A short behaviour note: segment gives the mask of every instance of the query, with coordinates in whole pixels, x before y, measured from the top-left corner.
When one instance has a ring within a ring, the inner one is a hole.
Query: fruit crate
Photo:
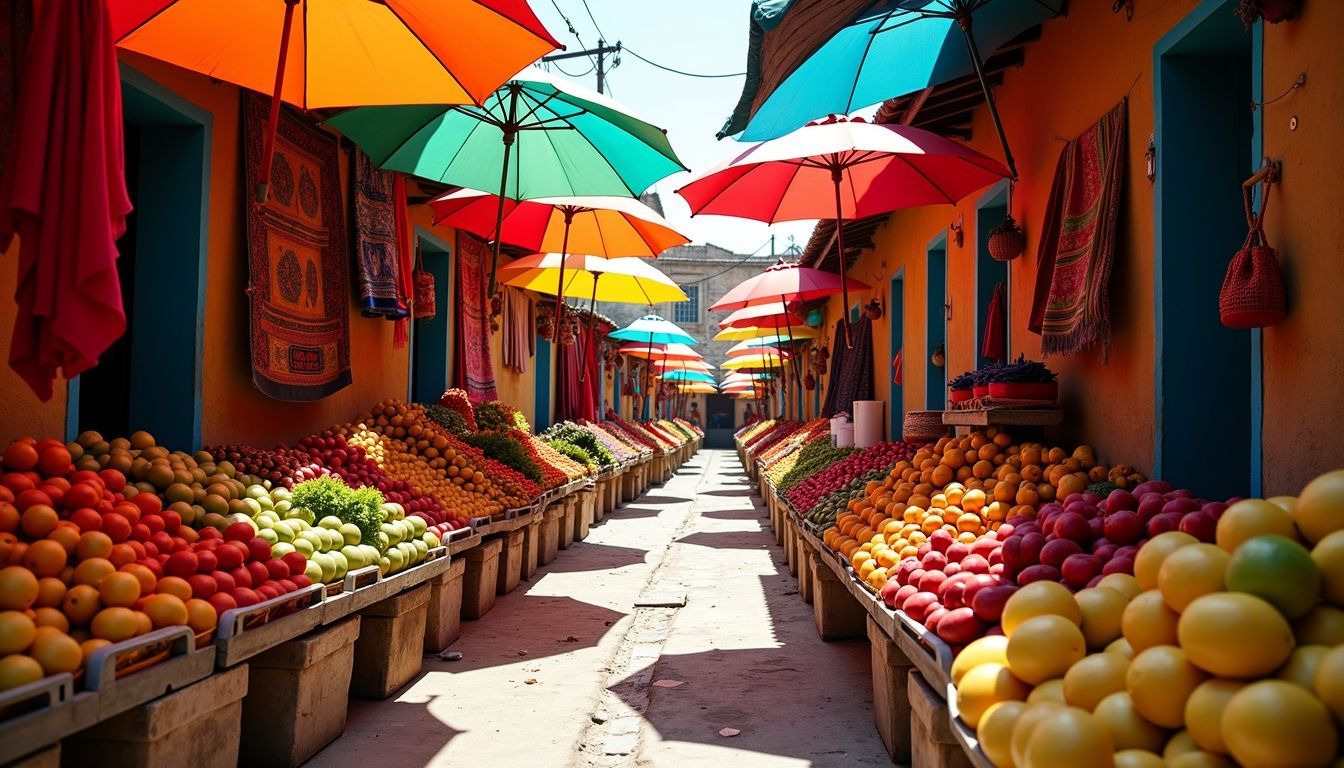
[[[168,627],[104,647],[93,653],[78,680],[66,672],[0,693],[0,753],[0,764],[5,764],[127,710],[208,677],[214,670],[214,648],[198,646],[194,633],[187,627]]]
[[[450,555],[456,555],[473,548],[481,542],[482,536],[470,528],[466,527],[452,531],[443,541],[448,550]]]
[[[961,721],[957,704],[957,693],[954,685],[949,682],[945,690],[948,704],[950,725],[953,736],[966,754],[967,759],[976,768],[994,768],[993,764],[981,749],[975,731]]]
[[[429,551],[424,559],[417,564],[400,572],[387,577],[382,576],[378,566],[368,566],[346,574],[342,593],[326,602],[323,607],[321,623],[328,624],[357,612],[398,593],[438,576],[447,569],[450,557],[447,547],[441,546]]]
[[[227,610],[220,617],[215,645],[217,650],[216,663],[220,669],[231,667],[248,658],[307,632],[322,623],[325,598],[325,585],[315,584],[248,607]]]

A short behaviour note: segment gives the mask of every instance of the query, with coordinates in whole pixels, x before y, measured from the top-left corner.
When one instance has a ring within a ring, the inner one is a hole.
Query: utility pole
[[[614,54],[616,63],[620,61],[619,55],[623,47],[619,40],[614,46],[606,45],[604,40],[600,39],[596,48],[546,56],[542,58],[542,62],[551,62],[596,55],[597,93],[605,93],[606,61],[606,54]]]

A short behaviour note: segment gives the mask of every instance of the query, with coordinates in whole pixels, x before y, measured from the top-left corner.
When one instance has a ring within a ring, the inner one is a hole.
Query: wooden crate
[[[557,503],[563,504],[564,516],[560,524],[560,532],[559,548],[563,550],[567,549],[573,544],[576,530],[577,502],[576,496],[572,494]]]
[[[466,564],[464,559],[458,558],[451,561],[448,570],[430,582],[430,596],[427,610],[424,647],[427,652],[436,653],[445,649],[460,636]]]
[[[361,618],[354,616],[318,629],[300,638],[283,643],[248,660],[248,695],[243,700],[240,749],[241,765],[291,768],[303,763],[340,735],[345,729],[356,638],[360,635]]]
[[[430,588],[429,584],[422,584],[361,611],[361,627],[354,651],[354,666],[350,684],[350,696],[362,698],[385,699],[417,675],[423,667],[423,645]]]
[[[952,732],[948,705],[941,692],[935,690],[913,666],[908,672],[908,691],[911,714],[909,721],[911,729],[910,751],[912,768],[975,768]]]
[[[595,495],[595,490],[584,490],[576,493],[576,511],[574,523],[575,527],[573,536],[575,540],[585,540],[593,520],[593,511]]]
[[[820,637],[824,640],[845,639],[866,636],[866,622],[868,617],[865,609],[851,593],[845,583],[841,582],[826,560],[821,559],[818,554],[809,554],[813,576],[813,607],[815,623]]]
[[[240,664],[187,687],[133,708],[67,738],[62,743],[62,764],[69,766],[107,765],[140,768],[237,768],[241,730],[242,700],[248,691],[249,673],[247,664]]]
[[[538,513],[522,530],[524,535],[521,574],[522,579],[530,580],[537,570],[541,562],[542,536],[543,521],[542,514]]]
[[[558,554],[561,535],[560,528],[564,520],[565,506],[562,500],[555,500],[550,503],[543,512],[539,561],[541,565],[546,565],[555,560]]]
[[[888,636],[873,618],[867,619],[867,632],[871,646],[871,670],[873,690],[873,704],[875,723],[881,739],[893,761],[899,763],[909,763],[911,755],[911,707],[908,687],[911,664],[894,640]]]
[[[521,579],[525,533],[521,528],[502,535],[499,540],[503,543],[497,571],[496,592],[501,595],[509,593],[516,589]]]
[[[481,545],[464,553],[465,570],[463,583],[462,616],[468,619],[479,619],[491,610],[495,603],[499,564],[503,543],[500,539],[484,540]]]
[[[800,598],[807,604],[812,604],[813,598],[814,580],[812,558],[814,551],[809,540],[800,534],[795,540],[800,553],[798,558],[799,566],[798,581]]]

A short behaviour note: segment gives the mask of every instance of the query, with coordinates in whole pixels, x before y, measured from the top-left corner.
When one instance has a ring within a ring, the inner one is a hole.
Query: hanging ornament
[[[872,299],[865,307],[865,313],[869,319],[875,321],[880,319],[883,315],[883,309],[881,304],[876,299]]]
[[[1275,24],[1295,18],[1299,13],[1301,5],[1301,0],[1241,0],[1235,12],[1246,27],[1250,29],[1260,18],[1269,23]]]
[[[1008,214],[1002,222],[991,230],[987,243],[988,251],[993,258],[1002,262],[1007,262],[1017,258],[1024,252],[1026,244],[1025,233],[1012,216]]]
[[[936,367],[942,368],[945,364],[945,351],[944,344],[940,342],[931,355],[931,362]]]
[[[816,387],[816,378],[811,374],[809,374],[803,379],[804,387],[807,391],[813,391]]]

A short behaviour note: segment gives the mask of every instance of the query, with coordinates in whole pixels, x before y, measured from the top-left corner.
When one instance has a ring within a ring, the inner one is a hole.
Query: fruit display
[[[1002,604],[1002,636],[983,637],[968,644],[952,667],[961,722],[975,731],[984,754],[996,766],[1032,765],[1337,766],[1344,718],[1344,591],[1344,472],[1335,471],[1312,480],[1297,497],[1237,500],[1220,513],[1211,537],[1167,529],[1138,546],[1133,575],[1115,572],[1076,592],[1057,582],[1043,579],[1018,588]]]
[[[612,453],[600,442],[594,433],[572,422],[562,422],[549,427],[542,435],[555,448],[557,441],[582,450],[589,463],[602,468],[613,466],[616,460]]]
[[[608,426],[604,426],[598,423],[581,420],[578,425],[592,433],[597,440],[610,452],[616,462],[623,463],[637,458],[640,454],[635,445],[628,443],[615,431]]]
[[[796,482],[784,495],[800,514],[808,515],[822,497],[849,484],[858,476],[880,470],[883,476],[900,460],[910,458],[919,447],[910,443],[902,442],[888,443],[884,442],[867,449],[854,452],[845,458]]]
[[[810,441],[798,451],[797,459],[790,468],[775,480],[778,491],[786,495],[796,482],[817,473],[855,453],[858,449],[852,446],[838,447],[832,445],[828,436],[820,436]]]

